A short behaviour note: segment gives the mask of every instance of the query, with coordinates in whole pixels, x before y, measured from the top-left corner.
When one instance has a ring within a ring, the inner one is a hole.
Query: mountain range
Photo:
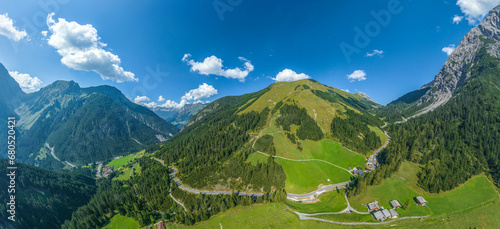
[[[206,104],[200,103],[196,103],[192,104],[186,104],[181,108],[180,109],[174,108],[152,108],[151,110],[153,111],[159,116],[168,122],[174,125],[180,129],[182,129],[187,123],[190,119],[206,106]]]
[[[317,198],[322,187],[346,187],[348,193],[330,198],[326,204],[317,199],[306,206],[330,205],[370,192],[363,201],[367,202],[390,194],[406,201],[401,212],[437,226],[452,222],[448,213],[464,214],[483,207],[499,206],[497,189],[500,184],[500,21],[500,5],[490,12],[484,21],[468,33],[440,70],[433,81],[397,99],[386,106],[379,105],[362,92],[352,94],[310,79],[291,82],[276,82],[257,92],[236,96],[223,97],[207,105],[191,104],[180,110],[151,110],[133,103],[116,88],[105,86],[82,88],[75,82],[57,81],[35,93],[25,94],[1,65],[0,80],[7,83],[0,85],[0,111],[3,116],[16,116],[19,121],[19,160],[46,168],[59,168],[105,160],[145,148],[148,156],[129,163],[132,167],[128,180],[102,179],[97,193],[89,203],[77,210],[70,221],[66,221],[65,228],[99,227],[116,212],[135,218],[144,227],[161,218],[178,223],[191,225],[234,206],[272,202],[275,208],[279,202],[286,202],[286,197],[313,194]],[[441,200],[445,194],[456,195],[456,189],[477,176],[485,177],[486,188],[473,183],[474,189],[482,192],[491,188],[495,199],[458,209],[436,205],[439,201],[453,205],[465,194],[459,192],[453,199]],[[432,202],[425,208],[410,206],[417,193],[425,193]],[[80,176],[72,186],[85,186],[86,194],[95,192],[92,182]],[[180,185],[191,190],[201,190],[221,195],[197,195],[181,190]],[[373,192],[385,179],[390,180],[389,189]],[[337,210],[357,213],[348,201]],[[61,205],[66,209],[81,206],[83,201],[78,201],[72,206]],[[380,163],[375,168],[368,165],[367,159]],[[360,169],[374,170],[368,173],[354,173]],[[415,212],[429,213],[428,217],[416,216]],[[244,192],[254,196],[238,196],[235,192]],[[48,173],[52,180],[61,174]],[[405,177],[393,176],[399,170]],[[140,173],[133,169],[138,164]],[[34,171],[40,168],[26,167]]]
[[[500,9],[497,5],[488,15],[487,18],[476,27],[471,29],[470,32],[465,35],[460,43],[449,57],[433,81],[424,85],[419,89],[408,93],[392,102],[388,104],[387,110],[394,114],[383,115],[393,120],[400,121],[409,118],[413,118],[429,112],[447,103],[450,99],[458,94],[458,89],[464,85],[473,74],[474,67],[480,59],[481,49],[485,48],[489,56],[500,57],[499,45],[500,35],[499,23],[500,17]]]
[[[125,97],[118,89],[108,86],[82,88],[76,83],[72,81],[57,81],[34,93],[24,94],[17,83],[9,74],[2,64],[0,70],[0,80],[7,83],[1,85],[0,107],[6,107],[2,111],[2,117],[10,116],[17,116],[18,143],[18,161],[46,168],[58,168],[79,166],[94,162],[107,160],[114,157],[132,153],[166,140],[178,132],[178,128],[167,122],[145,107],[135,104]],[[3,123],[7,118],[2,118]]]

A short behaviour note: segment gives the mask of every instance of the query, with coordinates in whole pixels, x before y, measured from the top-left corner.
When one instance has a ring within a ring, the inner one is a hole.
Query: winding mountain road
[[[177,169],[174,167],[168,167],[174,170],[175,171],[169,174],[169,175],[172,179],[177,185],[182,190],[197,194],[216,195],[233,195],[231,194],[235,193],[238,195],[242,195],[254,197],[259,197],[265,195],[262,193],[250,193],[242,192],[222,191],[217,191],[199,190],[186,187],[182,185],[181,181],[177,178],[175,176],[176,172],[177,174]]]
[[[176,177],[177,169],[174,167],[168,167],[174,170],[169,175],[179,188],[185,191],[197,194],[216,195],[232,195],[234,192],[238,195],[242,195],[254,197],[259,197],[264,195],[264,193],[250,193],[244,192],[222,191],[201,190],[185,187],[180,180]],[[304,202],[310,202],[315,200],[322,194],[326,192],[335,188],[343,187],[351,183],[353,181],[347,181],[339,183],[324,186],[314,191],[307,193],[303,194],[299,194],[287,193],[287,199],[294,201],[300,200]],[[285,160],[301,162],[306,161],[316,161],[323,162],[341,169],[348,172],[352,175],[352,172],[344,168],[324,160],[316,159],[291,159],[279,156],[272,156],[278,158]],[[381,147],[372,154],[376,161],[376,155],[384,148],[389,144],[390,140],[390,136],[385,132],[384,132],[388,137],[388,141]],[[348,204],[348,208],[343,211],[349,211],[358,213],[359,214],[368,214],[370,213],[360,212],[356,211],[354,208],[350,207],[349,203],[346,196],[346,200]],[[164,161],[159,159],[152,156],[151,158],[159,162],[165,166]],[[266,156],[271,156],[259,151],[255,151]],[[255,141],[252,146],[252,148],[255,144]]]

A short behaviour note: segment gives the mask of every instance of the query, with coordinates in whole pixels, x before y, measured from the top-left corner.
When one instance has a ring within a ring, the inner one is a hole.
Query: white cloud
[[[0,35],[2,35],[16,42],[27,37],[27,34],[25,30],[22,31],[18,30],[18,28],[14,26],[14,24],[13,20],[9,18],[7,13],[3,14],[0,14]]]
[[[457,4],[461,9],[461,11],[465,14],[465,18],[469,21],[469,24],[474,25],[481,21],[488,13],[491,10],[495,7],[500,4],[500,0],[457,0]]]
[[[283,71],[279,72],[276,76],[276,78],[270,78],[273,80],[279,82],[291,82],[304,79],[310,79],[311,77],[303,73],[298,74],[294,71],[290,69],[284,69]]]
[[[456,48],[454,44],[450,44],[449,46],[442,48],[442,52],[446,53],[449,57],[452,54],[455,49]]]
[[[151,100],[146,96],[138,96],[134,99],[134,103],[141,104],[143,104],[148,102]]]
[[[134,103],[144,106],[148,108],[152,109],[158,106],[157,103],[153,102],[149,102],[152,100],[146,96],[138,96],[134,99]]]
[[[27,93],[29,93],[34,92],[39,90],[42,83],[40,79],[36,77],[32,77],[28,74],[22,73],[20,73],[16,71],[9,71],[9,73],[17,82],[20,86],[23,91]]]
[[[351,92],[347,89],[339,89],[341,90],[349,93]]]
[[[96,29],[91,24],[81,25],[75,22],[69,22],[60,17],[57,22],[53,19],[54,13],[48,15],[47,20],[47,24],[51,33],[48,39],[48,44],[56,48],[58,53],[62,56],[61,62],[68,67],[76,70],[89,71],[93,71],[97,73],[105,80],[113,80],[119,83],[130,81],[138,81],[134,74],[124,70],[120,65],[122,60],[116,55],[103,49],[107,45],[101,42]]]
[[[367,79],[366,76],[366,72],[365,74],[364,70],[355,70],[352,74],[348,75],[348,79],[352,82],[357,81],[363,81]]]
[[[376,55],[381,56],[384,52],[385,51],[374,49],[376,50],[374,50],[371,52],[367,52],[366,55],[367,57],[371,57]]]
[[[238,79],[240,82],[244,82],[249,73],[253,71],[254,67],[249,60],[242,57],[239,57],[240,60],[244,62],[244,70],[237,67],[233,69],[228,69],[224,68],[222,59],[218,58],[213,55],[209,57],[205,58],[203,62],[197,62],[191,59],[191,54],[185,54],[181,60],[191,66],[191,71],[196,72],[202,75],[212,75],[221,76],[232,79]]]
[[[456,15],[455,14],[453,18],[452,21],[453,19],[453,24],[458,24],[462,21],[464,17],[462,16]]]
[[[170,100],[166,100],[163,96],[159,96],[158,102],[166,101],[162,104],[158,104],[155,102],[151,102],[151,99],[146,96],[138,96],[134,99],[134,103],[145,106],[151,109],[158,109],[162,108],[169,109],[180,109],[187,104],[194,103],[209,103],[209,101],[204,102],[200,99],[208,98],[212,96],[217,94],[218,92],[213,86],[203,83],[197,88],[191,90],[181,97],[181,101],[178,103],[174,101]]]
[[[191,90],[185,94],[182,98],[184,100],[198,100],[211,97],[212,96],[217,94],[218,92],[214,87],[205,83],[201,84],[203,85],[198,85],[200,86],[196,89]]]
[[[185,105],[189,103],[185,100],[181,100],[181,102],[179,103],[176,102],[171,100],[167,100],[164,104],[158,105],[157,108],[175,109],[180,109],[185,106]]]

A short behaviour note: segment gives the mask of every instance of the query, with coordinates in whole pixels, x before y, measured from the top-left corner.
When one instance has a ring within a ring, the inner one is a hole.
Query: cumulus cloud
[[[162,108],[169,109],[180,109],[187,104],[194,103],[208,103],[209,101],[204,102],[200,99],[205,99],[217,94],[218,92],[213,86],[203,83],[197,88],[191,90],[181,97],[181,101],[179,103],[172,100],[167,100],[162,96],[159,97],[158,102],[165,102],[162,104],[157,104],[156,102],[152,102],[151,99],[146,96],[138,96],[134,99],[134,103],[145,106],[151,109],[158,109]]]
[[[348,75],[348,79],[352,82],[357,81],[363,81],[367,79],[366,76],[366,74],[364,70],[355,70],[352,74]]]
[[[14,23],[12,19],[8,17],[7,13],[3,14],[0,14],[0,35],[2,35],[16,42],[27,37],[27,34],[25,30],[20,31],[17,27],[14,26]]]
[[[450,44],[449,46],[442,48],[442,52],[446,53],[449,57],[452,54],[455,49],[456,48],[454,44]]]
[[[349,93],[351,92],[347,89],[339,89],[341,90]]]
[[[366,55],[368,57],[372,57],[376,55],[381,56],[384,52],[385,51],[374,49],[376,50],[374,50],[371,52],[367,52]]]
[[[105,80],[112,80],[120,83],[128,81],[139,81],[132,72],[126,71],[121,67],[121,59],[116,55],[103,49],[107,45],[101,42],[96,29],[91,24],[81,25],[74,21],[69,22],[60,17],[57,21],[53,19],[54,13],[48,15],[47,22],[51,35],[48,39],[48,44],[57,49],[57,51],[62,57],[61,62],[68,67],[76,70],[89,71],[93,71],[97,73]]]
[[[182,100],[198,100],[211,97],[212,96],[217,94],[218,92],[214,87],[205,83],[201,84],[203,85],[199,85],[199,87],[195,89],[191,90],[185,94],[182,98]]]
[[[235,79],[239,80],[240,82],[244,82],[249,73],[253,71],[254,67],[249,60],[242,57],[239,57],[240,60],[244,62],[244,70],[237,67],[232,69],[228,69],[223,66],[223,60],[213,55],[205,58],[203,62],[197,62],[191,59],[191,54],[185,54],[181,60],[191,66],[190,70],[199,74],[204,75],[212,75],[221,76],[226,78]]]
[[[474,25],[480,22],[488,13],[491,10],[496,6],[500,4],[500,0],[458,0],[457,3],[463,13],[465,14],[465,18],[468,20],[469,24]]]
[[[20,73],[16,71],[9,71],[9,73],[17,82],[20,86],[23,91],[27,93],[29,93],[34,92],[39,90],[42,83],[40,79],[36,77],[32,77],[28,74],[22,73]]]
[[[284,69],[284,70],[278,73],[275,78],[270,78],[273,80],[279,82],[291,82],[304,79],[310,79],[311,77],[303,73],[298,74],[294,71],[290,69]]]
[[[453,20],[453,24],[458,24],[462,21],[464,17],[463,16],[455,15],[454,16],[452,19]]]

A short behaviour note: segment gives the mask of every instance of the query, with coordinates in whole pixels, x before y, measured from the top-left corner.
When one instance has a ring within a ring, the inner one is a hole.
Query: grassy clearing
[[[137,163],[133,168],[127,167],[123,167],[121,171],[120,169],[120,175],[112,179],[123,181],[124,180],[128,180],[132,177],[134,173],[136,174],[140,174],[141,169],[140,164]]]
[[[253,153],[249,155],[246,162],[249,162],[253,164],[254,165],[258,163],[258,162],[262,163],[266,163],[267,161],[267,157],[265,155],[258,153]]]
[[[364,156],[354,153],[345,148],[339,143],[333,141],[329,139],[323,139],[323,140],[316,142],[308,140],[302,142],[303,149],[303,153],[306,157],[324,160],[347,169],[348,168],[358,167],[359,166],[364,167],[365,161]]]
[[[347,169],[359,166],[363,167],[365,163],[365,158],[361,155],[355,153],[348,150],[338,143],[328,139],[317,141],[306,140],[302,142],[303,151],[299,151],[293,143],[271,122],[271,126],[265,129],[261,136],[268,134],[274,137],[274,145],[277,156],[295,160],[301,160],[316,159],[323,160]],[[304,161],[300,162],[285,160],[277,157],[276,160],[283,168],[287,176],[286,186],[286,190],[291,193],[305,193],[316,190],[320,184],[333,184],[348,181],[351,177],[349,173],[330,164],[318,161]],[[257,153],[250,155],[247,161],[255,164],[258,162],[265,162],[267,157]]]
[[[128,163],[132,161],[136,158],[139,158],[143,156],[145,152],[145,150],[144,150],[137,153],[126,156],[113,160],[106,165],[110,166],[114,166],[115,169],[117,169]]]
[[[251,229],[260,228],[285,228],[290,229],[313,228],[317,229],[332,228],[347,228],[344,226],[340,226],[332,224],[313,221],[301,221],[297,215],[286,209],[286,204],[261,204],[245,207],[237,207],[218,214],[211,218],[207,221],[201,222],[189,228],[203,229],[204,228],[222,228],[226,229],[233,228],[243,229],[247,228]],[[184,227],[176,225],[171,228],[182,228]],[[365,227],[351,227],[348,228],[367,228]]]
[[[412,201],[408,210],[397,210],[401,216],[421,216],[425,215],[438,216],[448,215],[469,209],[475,209],[493,201],[498,200],[498,194],[488,179],[484,176],[478,176],[474,177],[464,184],[457,188],[451,191],[435,194],[426,192],[417,186],[417,180],[416,173],[419,169],[418,165],[406,161],[401,167],[400,171],[395,174],[390,178],[383,181],[380,185],[368,187],[366,191],[361,195],[349,199],[351,205],[358,210],[367,211],[366,207],[360,205],[376,200],[384,207],[390,208],[389,201],[396,198],[402,204],[409,200]],[[412,199],[417,196],[422,196],[429,202],[427,207],[417,206]]]
[[[350,180],[351,176],[348,172],[323,162],[315,161],[309,161],[301,162],[285,160],[280,158],[274,158],[283,168],[286,174],[287,178],[285,182],[285,188],[289,193],[300,194],[307,193],[318,189],[320,184],[326,185],[344,182]]]
[[[385,133],[377,127],[375,127],[368,125],[369,129],[374,132],[376,133],[376,134],[380,139],[383,145],[389,138],[385,134]]]
[[[104,229],[135,229],[140,228],[140,226],[138,222],[131,218],[118,214],[113,217],[110,220],[109,224],[108,224],[102,228]]]
[[[292,229],[299,228],[313,228],[317,229],[330,228],[386,228],[390,227],[403,228],[486,228],[497,228],[500,223],[500,199],[486,203],[475,209],[471,209],[458,213],[450,214],[450,220],[446,217],[441,217],[437,216],[433,217],[419,219],[407,219],[388,224],[370,226],[366,225],[354,226],[347,226],[315,221],[301,221],[295,213],[283,210],[286,206],[283,204],[262,204],[244,207],[240,206],[218,214],[206,221],[197,224],[191,227],[187,227],[180,225],[174,225],[168,228],[222,228],[257,228],[288,228]],[[341,215],[318,216],[316,217],[339,222],[375,222],[371,215],[345,214]]]
[[[334,212],[338,212],[343,210],[347,208],[347,204],[343,195],[335,191],[327,193],[321,195],[318,202],[314,203],[297,203],[289,201],[287,203],[288,206],[298,212],[305,213],[311,213],[309,214],[315,213]]]

